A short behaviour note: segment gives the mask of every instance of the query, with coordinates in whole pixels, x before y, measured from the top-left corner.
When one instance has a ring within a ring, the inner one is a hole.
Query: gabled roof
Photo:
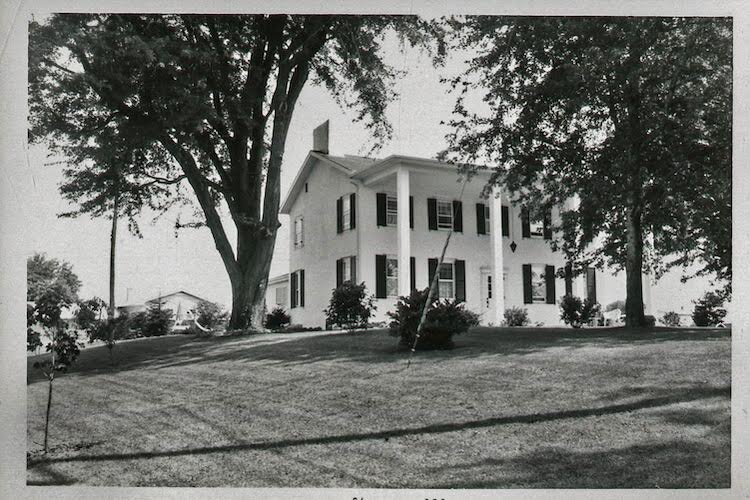
[[[314,151],[310,151],[297,174],[287,195],[281,206],[280,214],[289,214],[292,205],[303,188],[305,180],[308,176],[316,160],[340,171],[351,178],[363,180],[369,176],[383,171],[400,162],[419,166],[425,168],[441,170],[456,171],[458,167],[454,164],[443,162],[437,160],[400,155],[393,155],[380,159],[350,155],[340,156],[329,155]],[[476,166],[480,170],[489,170],[485,167]]]
[[[198,296],[182,290],[180,290],[168,294],[164,294],[144,302],[146,304],[154,302],[154,303],[162,301],[167,298],[175,295],[182,294],[189,296],[198,300],[199,301],[203,301],[207,300]]]

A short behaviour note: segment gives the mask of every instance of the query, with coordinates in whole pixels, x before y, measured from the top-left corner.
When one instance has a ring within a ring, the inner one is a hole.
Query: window
[[[436,204],[437,210],[437,223],[438,229],[443,230],[451,230],[453,227],[453,207],[451,201],[445,201],[437,200]]]
[[[342,199],[342,229],[347,230],[351,229],[351,196],[344,196]]]
[[[386,226],[397,226],[397,200],[396,196],[388,194],[386,197]]]
[[[543,237],[544,233],[544,220],[530,220],[529,224],[530,232],[530,237]]]
[[[490,218],[490,208],[488,205],[484,205],[485,230],[485,234],[490,234],[491,229]]]
[[[305,306],[305,274],[303,269],[301,269],[291,273],[290,279],[291,291],[290,297],[291,301],[290,308],[303,307]]]
[[[440,268],[438,282],[438,290],[440,298],[455,298],[455,290],[454,267],[453,263],[448,263],[444,262]]]
[[[277,287],[275,293],[275,301],[276,305],[282,306],[286,306],[287,287]]]
[[[304,243],[303,236],[304,238],[303,223],[303,218],[304,217],[300,216],[295,219],[294,227],[295,231],[294,238],[294,244],[295,248],[303,247]]]
[[[398,259],[394,256],[388,256],[386,260],[386,292],[387,296],[398,296]]]
[[[531,282],[532,302],[546,302],[546,290],[545,267],[544,265],[531,265]]]

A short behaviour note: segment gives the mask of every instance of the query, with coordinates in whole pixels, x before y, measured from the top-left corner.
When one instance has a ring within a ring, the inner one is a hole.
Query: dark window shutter
[[[429,281],[428,286],[432,286],[433,281],[437,270],[438,263],[438,259],[434,258],[428,258],[428,279]],[[436,293],[436,298],[440,293]],[[439,292],[439,286],[437,291],[435,292]]]
[[[572,291],[572,268],[571,264],[566,264],[564,269],[565,277],[565,294],[572,296],[573,292]]]
[[[551,208],[545,212],[543,223],[543,233],[544,239],[552,239],[551,216]]]
[[[455,292],[455,297],[457,301],[462,302],[466,300],[465,266],[465,260],[455,260],[454,264]]]
[[[377,226],[387,226],[386,219],[387,221],[386,212],[386,193],[376,193],[376,208],[377,222]]]
[[[416,266],[415,259],[414,257],[410,257],[410,290],[412,291],[416,289]]]
[[[555,304],[556,300],[555,299],[556,290],[555,292],[555,267],[551,265],[547,265],[545,268],[546,299],[546,304]]]
[[[529,214],[528,209],[524,207],[521,212],[522,226],[522,238],[530,238],[530,225]]]
[[[338,288],[343,282],[343,259],[337,259],[336,262],[336,287]]]
[[[354,229],[356,226],[356,193],[350,193],[350,229]]]
[[[299,304],[301,308],[305,306],[305,271],[300,269],[299,274],[299,282],[300,296],[300,300]]]
[[[342,233],[343,229],[343,198],[338,198],[336,202],[336,215],[337,233]]]
[[[356,256],[353,256],[349,258],[351,259],[350,263],[350,267],[351,281],[353,284],[357,284],[357,260]]]
[[[413,196],[409,196],[409,220],[410,228],[413,229],[414,227],[414,217],[413,200]]]
[[[437,230],[437,210],[436,199],[432,198],[427,198],[428,216],[428,230]]]
[[[481,203],[476,203],[477,234],[482,235],[486,235],[485,214],[485,204]]]
[[[293,272],[290,277],[291,287],[290,308],[297,308],[297,289],[298,285],[297,276],[297,272]]]
[[[587,297],[593,302],[597,302],[596,291],[596,270],[592,267],[588,267],[586,273]]]
[[[531,264],[523,264],[522,268],[523,280],[523,296],[525,304],[529,304],[533,303],[532,293],[531,276]]]
[[[386,264],[386,255],[376,255],[376,264],[375,268],[376,276],[376,293],[375,291],[376,298],[386,298],[387,296]]]
[[[504,205],[501,208],[502,236],[510,236],[510,226],[509,207]]]
[[[453,230],[456,232],[463,232],[462,202],[461,201],[453,200]]]

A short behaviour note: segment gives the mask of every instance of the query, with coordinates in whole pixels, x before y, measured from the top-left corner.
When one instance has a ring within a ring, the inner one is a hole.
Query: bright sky
[[[172,210],[152,224],[153,214],[144,213],[140,219],[142,240],[131,236],[123,223],[118,229],[116,304],[139,302],[164,293],[183,289],[213,301],[231,304],[229,281],[207,228],[181,230],[175,238],[174,223],[181,211],[183,222],[191,219],[192,209]],[[35,145],[28,149],[29,174],[17,180],[15,194],[29,210],[27,240],[29,254],[38,251],[70,262],[83,283],[80,295],[86,297],[97,295],[107,300],[110,221],[102,219],[60,219],[56,215],[70,208],[58,193],[58,186],[62,180],[61,165],[48,165],[47,148]],[[441,74],[452,75],[462,67],[463,56],[455,55],[444,68],[434,69],[428,56],[409,48],[402,54],[394,44],[387,52],[387,60],[397,68],[409,71],[396,85],[400,96],[387,110],[394,129],[393,141],[384,145],[378,155],[401,154],[433,158],[445,145],[444,137],[448,129],[439,122],[449,118],[454,100],[446,96],[447,87],[438,81]],[[365,154],[372,142],[364,127],[352,122],[353,113],[341,109],[324,89],[308,84],[299,99],[290,128],[282,170],[282,199],[312,145],[312,129],[327,119],[331,122],[331,154]],[[288,272],[288,229],[286,216],[279,216],[283,225],[279,232],[270,277]],[[233,235],[233,223],[227,217],[225,227]]]

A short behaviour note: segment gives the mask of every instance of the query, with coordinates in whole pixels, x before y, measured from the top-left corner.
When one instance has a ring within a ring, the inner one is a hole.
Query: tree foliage
[[[277,229],[280,194],[280,171],[291,118],[301,91],[309,79],[326,87],[343,106],[351,107],[379,143],[390,136],[391,128],[385,117],[386,106],[396,97],[394,82],[399,73],[382,59],[383,39],[394,32],[407,44],[436,48],[434,55],[441,56],[441,30],[413,16],[172,15],[56,14],[42,24],[31,22],[29,42],[29,79],[32,140],[46,140],[52,150],[75,162],[94,157],[101,152],[127,166],[118,182],[132,183],[133,209],[137,209],[147,202],[160,206],[169,201],[197,203],[196,218],[177,226],[208,226],[230,279],[233,297],[231,327],[260,326],[263,315],[263,299]],[[68,176],[71,196],[87,192],[89,177],[106,178],[106,161],[98,173],[89,165]],[[97,189],[83,210],[93,211],[106,200],[105,189]],[[231,244],[221,217],[228,211],[237,233],[236,245]],[[190,185],[190,196],[174,190],[183,181]],[[103,136],[116,147],[91,150],[102,145]]]
[[[699,274],[710,274],[727,283],[731,276],[731,188],[732,24],[729,18],[511,18],[479,16],[454,23],[457,45],[479,47],[466,72],[450,81],[458,96],[446,157],[465,163],[479,162],[496,165],[490,183],[501,184],[539,217],[554,204],[566,208],[559,228],[563,237],[552,246],[564,250],[578,275],[585,267],[607,265],[626,270],[628,286],[627,324],[644,324],[640,272],[644,268],[659,274],[671,266],[686,266],[695,261],[701,263]],[[483,94],[482,108],[475,110],[469,97],[476,88]],[[581,201],[577,207],[563,205],[575,197]]]

